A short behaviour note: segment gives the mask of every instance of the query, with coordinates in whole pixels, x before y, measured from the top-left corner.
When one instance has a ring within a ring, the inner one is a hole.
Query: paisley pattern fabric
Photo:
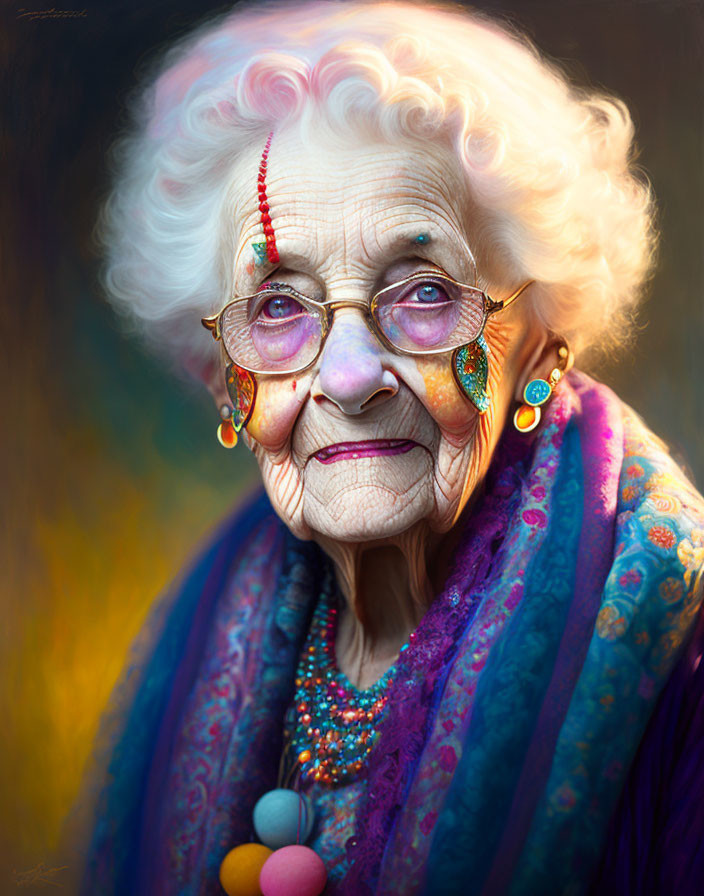
[[[692,683],[701,651],[693,637],[702,596],[704,557],[704,504],[657,438],[604,387],[573,371],[557,390],[540,426],[528,437],[505,432],[487,477],[484,493],[468,518],[444,586],[398,660],[386,716],[362,782],[336,790],[311,792],[318,816],[312,840],[331,870],[327,894],[581,894],[599,882],[598,892],[642,893],[638,862],[652,864],[654,852],[637,852],[648,829],[651,845],[670,828],[657,799],[634,819],[623,802],[627,794],[646,794],[655,763],[662,780],[681,781],[693,759],[658,732],[667,723],[694,749],[698,735],[690,704],[699,697]],[[262,793],[274,786],[282,744],[283,715],[292,696],[295,667],[328,562],[316,546],[293,539],[261,497],[234,518],[155,612],[143,647],[115,698],[124,708],[117,730],[86,864],[82,894],[221,894],[217,868],[228,849],[252,838],[252,807]],[[682,832],[704,796],[704,774],[686,772],[690,790],[668,810]],[[679,894],[704,866],[690,858]],[[676,874],[660,856],[659,879]]]
[[[307,844],[324,860],[330,889],[341,882],[349,870],[349,863],[344,845],[355,836],[357,807],[361,804],[365,796],[367,781],[363,778],[343,786],[332,788],[312,783],[308,790],[308,795],[313,803],[316,821],[311,837]]]
[[[511,521],[498,558],[503,574],[484,581],[477,614],[460,637],[456,659],[449,674],[420,769],[405,805],[394,838],[396,848],[389,851],[389,859],[379,886],[379,892],[392,894],[398,878],[407,879],[415,889],[423,880],[430,836],[434,831],[446,794],[463,753],[466,735],[474,713],[477,685],[489,659],[492,647],[504,630],[513,613],[521,606],[526,588],[526,557],[539,550],[548,533],[548,517],[562,441],[561,432],[570,404],[565,400],[555,411],[553,420],[544,433],[545,437],[536,447],[531,466],[525,476],[518,475],[516,483],[506,479],[505,488],[514,500],[503,509],[510,514]],[[512,509],[521,497],[521,513]]]

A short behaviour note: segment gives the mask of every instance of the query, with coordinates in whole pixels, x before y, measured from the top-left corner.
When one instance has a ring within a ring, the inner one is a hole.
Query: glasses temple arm
[[[507,307],[511,304],[530,286],[536,282],[534,280],[530,280],[522,285],[507,298],[501,302],[496,303],[499,307],[495,310],[503,309]]]
[[[219,325],[219,314],[210,317],[202,318],[201,323],[203,327],[211,332],[213,339],[217,340],[220,338]]]

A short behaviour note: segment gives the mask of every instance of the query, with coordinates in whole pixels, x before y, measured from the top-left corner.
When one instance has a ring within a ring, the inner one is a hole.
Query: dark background
[[[99,203],[107,188],[104,154],[124,121],[127,97],[155,52],[213,13],[232,6],[191,0],[117,0],[51,8],[23,3],[3,6],[4,148],[8,175],[2,197],[3,295],[0,394],[3,400],[2,465],[4,634],[0,634],[0,717],[9,721],[0,733],[0,768],[9,773],[1,785],[2,873],[17,887],[24,873],[38,870],[70,891],[72,870],[53,855],[62,818],[73,799],[99,715],[151,600],[240,491],[256,481],[256,469],[243,447],[225,456],[215,441],[216,413],[205,395],[182,385],[122,333],[100,293],[92,231]],[[636,122],[641,164],[653,183],[659,203],[662,238],[659,263],[632,348],[612,358],[596,372],[687,460],[701,489],[704,482],[704,282],[703,197],[704,13],[698,0],[564,0],[549,2],[474,3],[521,26],[545,52],[562,62],[577,81],[609,90],[627,101]]]

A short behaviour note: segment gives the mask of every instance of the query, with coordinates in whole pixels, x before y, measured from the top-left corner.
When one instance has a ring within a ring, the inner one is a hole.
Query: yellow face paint
[[[310,374],[301,379],[300,375],[293,374],[285,377],[257,377],[258,384],[256,398],[251,416],[246,426],[247,432],[267,450],[279,450],[291,435],[293,425],[303,403],[306,399],[310,386]]]
[[[424,403],[441,430],[454,435],[464,433],[472,426],[477,412],[460,392],[453,377],[448,356],[435,356],[421,357],[416,360],[416,365],[425,386],[425,396]]]

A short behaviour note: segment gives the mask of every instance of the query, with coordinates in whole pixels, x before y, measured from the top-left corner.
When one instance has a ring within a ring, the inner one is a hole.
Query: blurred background
[[[126,118],[128,98],[153,54],[202,20],[231,6],[199,0],[89,0],[86,6],[11,5],[5,0],[2,48],[5,86],[4,145],[8,175],[2,195],[2,403],[2,613],[0,661],[0,893],[41,891],[49,883],[73,893],[73,871],[54,853],[63,819],[74,799],[102,710],[151,602],[241,493],[257,482],[256,466],[244,448],[226,453],[215,441],[217,414],[207,395],[180,383],[123,334],[100,292],[92,231],[98,206],[107,189],[105,153]],[[686,459],[700,488],[704,483],[704,192],[702,167],[704,90],[704,8],[698,0],[516,0],[473,4],[520,24],[543,50],[563,63],[577,81],[608,89],[626,100],[636,120],[641,163],[659,197],[662,242],[659,267],[643,309],[635,346],[596,371]]]

